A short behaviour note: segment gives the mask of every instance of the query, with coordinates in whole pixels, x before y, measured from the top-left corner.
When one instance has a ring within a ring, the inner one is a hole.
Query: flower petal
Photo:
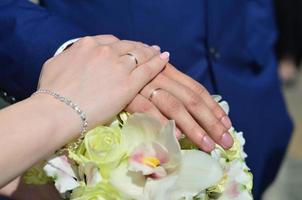
[[[164,164],[164,167],[168,169],[174,168],[180,163],[181,159],[181,154],[180,145],[176,137],[175,132],[175,122],[173,121],[169,121],[165,127],[164,126],[160,132],[159,139],[159,143],[163,146],[168,150],[169,158],[169,162],[166,164]]]
[[[221,101],[222,99],[223,98],[219,95],[212,95],[212,98],[217,102]]]
[[[122,130],[122,143],[124,147],[125,148],[126,148],[128,152],[130,152],[137,146],[141,143],[155,140],[158,136],[160,130],[162,126],[161,126],[160,122],[153,118],[145,114],[134,114],[129,117],[129,118],[124,126]]]
[[[236,197],[231,197],[226,194],[228,193],[224,193],[221,197],[220,196],[218,200],[253,200],[253,199],[252,195],[248,192],[247,191],[243,191]]]
[[[177,200],[179,199],[174,199],[170,197],[170,193],[171,194],[169,191],[173,188],[178,177],[177,174],[173,174],[165,177],[161,179],[150,179],[152,178],[147,179],[147,180],[144,192],[144,200]]]
[[[223,172],[218,162],[216,161],[207,154],[203,152],[196,150],[182,150],[182,164],[179,172],[177,181],[173,189],[172,199],[179,199],[183,197],[189,197],[189,198],[193,197],[203,190],[219,182],[223,176]]]
[[[159,143],[155,142],[152,142],[148,143],[143,143],[137,146],[131,154],[129,160],[129,170],[137,172],[141,171],[143,175],[150,175],[154,173],[155,173],[155,168],[159,165],[161,165],[169,161],[169,157],[167,149]],[[147,159],[148,161],[148,158],[154,158],[158,163],[146,162]],[[160,173],[162,175],[166,173]]]
[[[67,160],[66,156],[59,156],[61,157],[56,157],[49,160],[43,169],[44,169],[45,173],[50,177],[53,177],[55,180],[55,186],[60,193],[63,193],[69,190],[71,190],[79,186],[80,185],[77,181],[76,176],[73,171],[73,170]]]
[[[227,102],[226,101],[223,101],[219,102],[219,104],[221,107],[226,113],[227,114],[229,114],[229,106]]]
[[[87,184],[87,186],[94,186],[102,181],[102,177],[96,164],[96,163],[91,162],[87,162],[87,163],[79,165],[79,169],[78,170],[80,176],[81,174],[83,178]]]
[[[144,185],[146,180],[144,176],[140,173],[128,171],[127,161],[125,161],[119,165],[115,170],[113,170],[109,179],[109,182],[128,198],[135,199],[142,199]]]

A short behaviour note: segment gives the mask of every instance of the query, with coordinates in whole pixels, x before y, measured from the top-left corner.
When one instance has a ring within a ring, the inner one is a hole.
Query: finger
[[[136,67],[145,63],[155,56],[159,54],[159,51],[155,51],[152,47],[142,46],[138,46],[138,47],[127,52],[126,54],[127,55],[121,56],[120,60],[124,63],[131,64],[133,69]]]
[[[120,59],[121,62],[124,63],[129,66],[130,65],[132,70],[141,64],[146,62],[156,55],[158,55],[160,52],[160,47],[154,45],[151,47],[147,46],[147,45],[140,42],[133,42],[131,41],[132,44],[135,45],[135,49],[130,50],[123,56]]]
[[[120,51],[121,48],[121,55],[124,55],[130,51],[135,48],[139,49],[144,47],[148,49],[148,51],[153,51],[153,54],[158,54],[159,50],[160,52],[160,47],[156,45],[150,46],[144,43],[135,41],[127,40],[119,40],[118,38],[114,39],[109,39],[108,41],[107,37],[111,38],[111,35],[101,35],[103,36],[98,36],[102,38],[98,40],[99,44],[103,45],[110,44],[114,47],[116,46],[117,47],[116,50]],[[126,49],[128,50],[125,50]]]
[[[215,115],[224,125],[227,129],[229,129],[233,126],[230,119],[225,112],[219,105],[212,97],[206,89],[199,83],[190,77],[182,73],[170,64],[169,63],[163,72],[163,74],[164,74],[168,77],[176,81],[181,83],[189,88],[201,97],[209,108],[212,110]]]
[[[176,82],[161,74],[159,74],[150,84],[143,89],[141,93],[144,95],[148,95],[148,91],[150,93],[151,88],[155,88],[159,87],[167,91],[176,98],[182,102],[182,103],[192,116],[204,130],[206,130],[209,136],[213,139],[219,144],[225,148],[230,148],[233,144],[232,138],[222,123],[218,120],[214,114],[208,107],[201,97],[200,97],[188,88],[180,83]],[[165,103],[168,104],[168,102]]]
[[[156,95],[153,95],[152,99],[152,103],[169,119],[174,119],[180,130],[188,136],[190,140],[194,142],[199,148],[205,151],[209,152],[214,149],[215,145],[214,141],[208,136],[203,128],[201,128],[179,100],[165,90],[162,89],[157,91]]]
[[[130,76],[130,84],[133,84],[134,88],[140,90],[149,82],[159,73],[163,70],[166,64],[168,63],[170,54],[168,52],[164,52],[154,57],[150,60],[144,64],[138,67],[133,70]]]
[[[166,125],[167,124],[169,120],[154,106],[152,102],[151,102],[143,96],[139,94],[133,99],[133,100],[126,108],[125,110],[130,113],[145,113],[157,119],[162,125]],[[177,127],[175,135],[176,133],[177,138],[180,138],[181,134],[181,132]]]

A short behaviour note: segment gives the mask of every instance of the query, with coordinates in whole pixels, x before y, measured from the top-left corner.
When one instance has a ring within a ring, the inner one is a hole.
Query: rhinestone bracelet
[[[41,89],[32,94],[32,96],[38,94],[47,94],[52,96],[56,99],[60,101],[73,109],[79,115],[82,122],[81,131],[80,137],[79,137],[77,141],[71,144],[67,145],[68,147],[73,149],[77,149],[79,145],[84,137],[88,127],[88,122],[86,116],[86,114],[80,109],[78,105],[74,103],[69,99],[65,97],[64,97],[57,93],[49,90],[43,89]]]

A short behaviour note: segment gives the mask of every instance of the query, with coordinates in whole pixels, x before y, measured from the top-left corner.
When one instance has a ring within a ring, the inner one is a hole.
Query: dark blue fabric
[[[246,149],[249,155],[248,164],[251,168],[254,175],[254,193],[257,200],[265,188],[273,179],[276,174],[286,149],[292,130],[292,123],[287,113],[277,76],[276,63],[274,52],[274,46],[276,34],[272,0],[192,0],[188,1],[180,0],[154,0],[150,1],[134,0],[42,0],[42,8],[29,3],[24,0],[0,0],[0,87],[20,98],[24,98],[30,95],[35,88],[42,63],[53,54],[55,50],[63,41],[86,34],[113,34],[122,39],[138,40],[150,44],[159,44],[163,49],[171,52],[171,62],[180,69],[205,85],[211,93],[219,93],[230,103],[231,111],[230,115],[236,128],[243,131],[247,140]]]
[[[35,90],[42,64],[47,60],[64,41],[74,37],[78,37],[85,34],[80,28],[47,10],[30,3],[26,0],[1,0],[0,3],[0,71],[0,88],[3,89],[21,99],[30,95]]]

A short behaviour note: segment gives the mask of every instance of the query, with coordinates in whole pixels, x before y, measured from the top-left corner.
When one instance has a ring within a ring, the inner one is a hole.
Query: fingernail
[[[164,60],[168,59],[170,57],[170,53],[168,52],[164,52],[160,54],[160,58]]]
[[[158,51],[162,50],[161,49],[158,45],[154,45],[151,47]]]
[[[230,135],[229,133],[224,133],[221,137],[220,142],[222,146],[226,149],[228,149],[232,147],[233,143],[233,139]]]
[[[214,142],[209,136],[205,135],[202,139],[202,143],[203,145],[206,149],[203,150],[209,151],[213,150],[215,148],[215,144]]]
[[[231,128],[232,124],[230,118],[227,116],[223,116],[225,117],[222,117],[221,121],[223,124],[227,129]]]

